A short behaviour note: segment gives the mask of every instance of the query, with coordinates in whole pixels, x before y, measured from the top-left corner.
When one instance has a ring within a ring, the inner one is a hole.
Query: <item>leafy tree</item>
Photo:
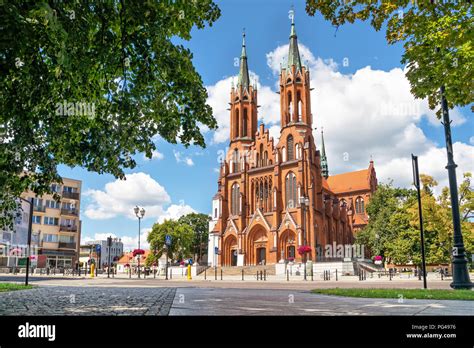
[[[192,256],[193,250],[194,232],[189,225],[173,220],[166,220],[162,223],[155,223],[152,228],[152,230],[149,234],[147,239],[150,244],[150,249],[152,252],[147,259],[148,264],[151,264],[156,261],[162,256],[164,252],[168,252],[168,257],[172,260],[181,260]],[[166,235],[170,235],[172,239],[172,242],[168,249],[165,248],[165,239]]]
[[[379,254],[385,257],[388,263],[404,264],[411,262],[417,265],[421,265],[421,252],[418,204],[414,190],[395,189],[389,185],[380,185],[368,205],[367,210],[370,217],[369,223],[356,237],[358,242],[367,245],[372,254]],[[426,261],[428,264],[449,263],[451,258],[452,239],[453,231],[450,202],[449,191],[446,187],[438,199],[434,196],[433,189],[438,183],[429,175],[420,175],[423,186],[421,192]],[[474,251],[474,224],[466,218],[462,223],[466,252],[469,258]],[[470,179],[470,173],[465,173],[465,179],[458,189],[463,193],[461,201],[467,213],[469,210],[469,199],[472,195],[472,191],[469,187]]]
[[[186,146],[191,144],[205,147],[205,142],[199,127],[217,128],[210,106],[206,104],[207,92],[192,63],[192,53],[178,42],[190,39],[193,26],[200,29],[212,24],[220,15],[220,10],[211,0],[189,1],[125,1],[69,2],[44,0],[35,2],[13,1],[2,2],[0,6],[0,37],[0,182],[0,216],[14,208],[13,199],[29,188],[39,195],[49,191],[52,181],[61,181],[57,171],[58,164],[83,167],[98,173],[109,173],[123,180],[125,168],[134,168],[136,164],[132,156],[138,152],[144,152],[150,159],[155,148],[154,137],[159,136],[171,143],[179,141]]]
[[[367,206],[367,213],[370,217],[369,224],[357,234],[356,239],[357,243],[367,246],[372,255],[378,255],[385,256],[387,245],[396,238],[397,232],[391,223],[391,217],[405,205],[405,202],[414,200],[416,196],[413,190],[394,188],[391,181],[387,184],[380,184],[369,202]]]
[[[402,63],[407,65],[407,71],[406,75],[411,85],[411,93],[418,98],[428,98],[430,108],[434,109],[441,105],[440,86],[446,86],[445,94],[449,107],[469,105],[472,101],[472,81],[474,81],[474,47],[472,41],[472,21],[473,9],[471,1],[416,1],[412,0],[392,1],[374,1],[358,0],[344,1],[306,0],[306,12],[312,16],[318,11],[337,28],[347,22],[352,23],[358,20],[364,21],[369,20],[372,27],[378,32],[383,26],[386,31],[386,39],[389,44],[403,42],[405,51],[402,57]],[[442,116],[440,107],[437,111],[438,118]]]
[[[184,216],[180,217],[178,221],[191,227],[194,232],[194,236],[193,247],[195,258],[198,262],[202,262],[200,257],[204,254],[207,254],[208,229],[209,227],[210,216],[205,214],[199,213],[191,213]]]

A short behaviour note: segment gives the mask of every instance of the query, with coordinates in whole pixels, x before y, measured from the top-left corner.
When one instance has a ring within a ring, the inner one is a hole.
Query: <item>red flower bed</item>
[[[301,255],[311,252],[311,247],[306,245],[305,245],[298,247],[298,253]]]

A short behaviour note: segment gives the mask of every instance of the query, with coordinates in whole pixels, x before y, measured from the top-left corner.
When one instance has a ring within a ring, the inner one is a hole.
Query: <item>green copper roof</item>
[[[294,14],[292,17],[289,48],[288,61],[288,65],[287,63],[288,68],[292,68],[290,67],[294,65],[296,66],[296,71],[301,71],[302,66],[298,47],[296,31],[295,32]]]
[[[323,177],[324,177],[327,179],[329,175],[327,158],[325,150],[324,138],[323,131],[321,131],[321,138],[322,142],[321,149],[321,168]]]
[[[240,69],[239,73],[237,86],[239,87],[242,86],[244,90],[245,89],[249,89],[248,88],[250,84],[248,68],[247,59],[245,40],[245,33],[243,33],[242,52],[241,51],[240,64]]]

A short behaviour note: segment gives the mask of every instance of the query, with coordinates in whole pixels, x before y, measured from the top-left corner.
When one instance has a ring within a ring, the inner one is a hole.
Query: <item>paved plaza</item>
[[[373,299],[340,297],[312,294],[309,290],[317,288],[351,287],[420,288],[422,283],[413,279],[375,280],[357,281],[346,279],[335,281],[267,281],[209,280],[197,279],[190,281],[183,279],[166,280],[152,278],[142,279],[120,277],[108,279],[102,276],[97,278],[47,277],[36,276],[30,279],[31,284],[38,285],[34,289],[0,293],[0,315],[327,315],[331,316],[352,315],[362,316],[379,315],[474,315],[474,301],[418,300],[410,300],[398,298],[388,299]],[[450,281],[432,281],[428,284],[432,288],[449,288]],[[6,276],[0,276],[0,282],[9,281],[21,282],[25,278],[21,276]]]

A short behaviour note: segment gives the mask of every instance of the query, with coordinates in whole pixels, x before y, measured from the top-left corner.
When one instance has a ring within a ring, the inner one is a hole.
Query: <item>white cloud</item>
[[[472,145],[474,145],[474,136],[471,136],[469,139],[469,143]]]
[[[170,205],[171,201],[170,197],[164,188],[148,174],[140,172],[141,173],[128,174],[125,180],[116,180],[105,185],[104,190],[88,190],[83,194],[92,200],[85,208],[85,214],[88,218],[97,220],[113,218],[119,216],[124,216],[130,218],[135,219],[133,208],[138,205],[146,210],[145,218],[155,218],[160,222],[167,218],[176,218],[180,216],[179,214],[194,211],[190,206],[186,205],[181,201],[179,205],[173,204]]]
[[[86,236],[81,240],[81,244],[86,244],[91,241],[106,240],[110,236],[114,238],[119,238],[123,244],[124,248],[124,252],[132,251],[138,248],[138,235],[136,234],[132,236],[127,235],[119,236],[113,233],[95,233],[93,238]],[[148,234],[151,232],[151,228],[142,228],[140,234],[140,248],[146,250],[150,247],[147,241]]]
[[[151,160],[152,159],[162,160],[164,157],[164,155],[158,151],[157,150],[153,150],[155,151],[152,151],[152,156]],[[150,159],[146,157],[144,153],[143,158],[145,161],[149,161]]]
[[[180,152],[175,150],[173,150],[174,155],[177,163],[183,163],[189,166],[193,166],[194,164],[193,160],[190,157],[186,156],[182,156],[184,155]]]

